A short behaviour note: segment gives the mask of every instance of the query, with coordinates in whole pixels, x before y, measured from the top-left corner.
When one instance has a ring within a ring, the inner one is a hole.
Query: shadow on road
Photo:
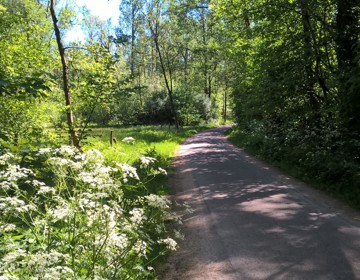
[[[265,165],[255,160],[226,141],[222,135],[223,129],[214,129],[199,134],[187,140],[182,146],[176,161],[176,173],[173,178],[174,196],[177,200],[188,202],[194,209],[194,213],[183,213],[185,241],[180,243],[180,249],[170,257],[169,268],[163,279],[225,279],[348,279],[360,279],[360,228],[329,207],[325,201],[310,195],[304,189]]]

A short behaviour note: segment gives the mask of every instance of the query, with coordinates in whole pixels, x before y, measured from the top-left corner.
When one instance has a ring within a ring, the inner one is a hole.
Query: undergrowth
[[[248,130],[236,128],[228,132],[228,137],[231,142],[252,154],[275,165],[289,174],[306,182],[346,202],[356,208],[360,209],[360,167],[357,156],[349,148],[349,143],[341,139],[337,134],[335,130],[326,129],[309,131],[309,133],[294,131],[280,132],[268,134],[261,128]],[[356,143],[352,146],[359,147]]]

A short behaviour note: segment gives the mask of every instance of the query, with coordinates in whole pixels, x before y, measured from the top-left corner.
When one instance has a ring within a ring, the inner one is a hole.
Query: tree
[[[173,70],[172,59],[169,46],[165,47],[164,41],[160,41],[165,34],[166,33],[160,33],[160,30],[164,30],[162,14],[164,10],[164,2],[156,0],[149,4],[148,13],[148,24],[151,34],[158,55],[159,63],[160,61],[161,70],[164,80],[169,99],[171,111],[174,119],[175,125],[177,132],[179,129],[179,122],[177,110],[174,99],[173,88]]]
[[[65,97],[67,120],[68,127],[70,138],[70,144],[80,148],[80,144],[75,127],[71,101],[71,98],[69,82],[69,69],[67,60],[65,54],[65,48],[62,41],[60,30],[58,25],[58,21],[57,16],[55,10],[55,0],[50,0],[50,11],[54,28],[58,49],[61,60],[62,65],[63,81],[63,89]]]

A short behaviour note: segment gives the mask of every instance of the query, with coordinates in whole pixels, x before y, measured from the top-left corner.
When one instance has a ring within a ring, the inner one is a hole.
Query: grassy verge
[[[178,133],[174,128],[165,126],[140,126],[125,128],[93,128],[86,140],[84,148],[85,150],[93,148],[97,149],[103,153],[107,161],[112,161],[125,162],[131,165],[136,164],[142,154],[143,155],[156,158],[159,166],[169,171],[172,163],[172,159],[178,146],[188,137],[203,130],[213,127],[213,125],[209,125],[205,126],[200,126],[184,127]],[[110,138],[111,130],[116,142],[110,145]],[[154,182],[154,184],[159,184],[163,185],[167,182],[163,177],[162,182]],[[122,141],[127,137],[132,137],[135,141]],[[160,192],[164,192],[163,188]]]
[[[86,141],[85,149],[94,148],[106,153],[109,157],[121,157],[121,159],[131,163],[140,155],[148,152],[152,150],[155,150],[157,154],[164,158],[169,159],[173,156],[179,144],[180,144],[188,137],[196,133],[209,128],[213,126],[207,126],[185,127],[178,132],[173,128],[171,128],[160,126],[139,126],[127,128],[93,128]],[[110,133],[112,130],[115,141],[111,147],[110,143]],[[135,138],[133,142],[121,141],[127,137]],[[119,154],[113,153],[114,149],[120,152]]]

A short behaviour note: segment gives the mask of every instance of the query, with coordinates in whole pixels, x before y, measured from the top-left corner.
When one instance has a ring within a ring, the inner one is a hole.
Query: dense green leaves
[[[238,123],[242,138],[241,142],[249,148],[267,158],[299,170],[306,177],[328,183],[328,189],[335,190],[345,196],[352,193],[354,201],[360,201],[358,194],[359,151],[358,106],[360,102],[358,93],[359,81],[356,77],[359,67],[358,53],[359,35],[359,4],[354,1],[322,1],[318,0],[276,1],[234,1],[221,0],[211,2],[217,19],[226,35],[224,53],[233,69],[237,70],[236,78],[231,80]]]

